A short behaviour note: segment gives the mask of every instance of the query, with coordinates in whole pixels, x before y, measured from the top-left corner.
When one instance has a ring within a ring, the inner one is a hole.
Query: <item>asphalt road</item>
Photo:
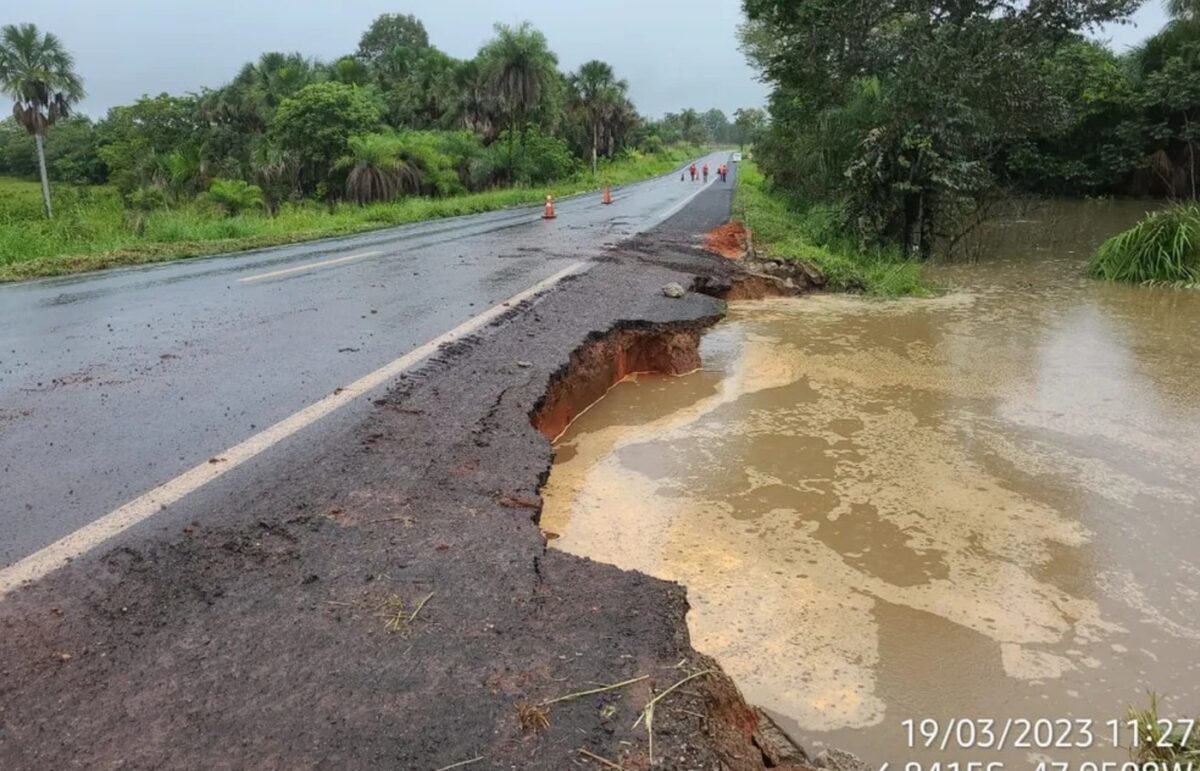
[[[615,204],[604,207],[596,193],[559,202],[557,220],[544,221],[537,207],[432,222],[302,245],[0,287],[0,567],[14,563],[414,349],[576,262],[601,256],[609,245],[656,226],[687,203],[702,185],[679,181],[678,173],[615,190]],[[321,420],[302,430],[297,441],[319,442],[333,420]],[[723,152],[706,158],[712,168],[729,156]],[[370,399],[359,399],[341,412],[352,412]]]

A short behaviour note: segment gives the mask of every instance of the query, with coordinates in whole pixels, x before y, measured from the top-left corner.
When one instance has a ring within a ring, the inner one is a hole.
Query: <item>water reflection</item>
[[[841,744],[877,761],[924,757],[903,747],[900,721],[913,716],[1117,717],[1149,687],[1173,695],[1167,707],[1194,712],[1200,705],[1200,623],[1196,474],[1200,471],[1200,296],[1194,293],[1101,285],[1081,277],[1078,258],[1018,255],[1004,240],[992,261],[938,271],[949,292],[933,299],[881,302],[827,296],[741,305],[704,341],[705,370],[680,379],[644,378],[617,387],[562,438],[542,526],[560,535],[553,546],[686,584],[694,608],[688,619],[696,646],[718,658],[752,700],[767,707],[805,739]],[[1121,758],[1116,750],[1063,759]],[[1029,760],[1024,750],[1004,759]]]

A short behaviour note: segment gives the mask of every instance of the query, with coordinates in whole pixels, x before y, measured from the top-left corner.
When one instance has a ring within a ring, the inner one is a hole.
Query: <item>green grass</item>
[[[1200,206],[1193,204],[1176,204],[1163,211],[1151,213],[1137,225],[1103,243],[1095,253],[1089,267],[1090,274],[1101,279],[1142,284],[1166,284],[1180,286],[1200,284]]]
[[[828,278],[828,288],[835,291],[854,292],[886,297],[921,295],[928,292],[919,263],[882,252],[870,253],[859,249],[837,231],[835,211],[819,207],[801,211],[785,197],[769,190],[764,176],[750,160],[740,163],[733,215],[752,231],[755,248],[774,258],[804,260],[816,265]]]
[[[1168,762],[1185,764],[1200,761],[1200,725],[1191,730],[1187,722],[1179,717],[1160,717],[1158,694],[1150,693],[1149,706],[1145,709],[1129,708],[1128,719],[1137,722],[1136,736],[1139,744],[1130,747],[1131,759],[1140,762]],[[1190,766],[1184,765],[1179,768],[1186,768]]]
[[[42,212],[40,186],[35,182],[0,177],[0,282],[238,251],[351,234],[408,223],[543,203],[547,193],[559,198],[596,189],[602,185],[621,185],[665,174],[699,153],[699,148],[679,147],[651,156],[635,155],[615,162],[602,163],[595,179],[589,171],[570,180],[542,187],[503,189],[439,199],[410,197],[392,203],[363,206],[339,204],[334,211],[314,202],[285,205],[275,218],[258,213],[227,217],[197,202],[144,214],[140,230],[136,227],[138,217],[126,211],[116,191],[108,186],[74,187],[59,184],[54,187],[55,219],[46,221]]]

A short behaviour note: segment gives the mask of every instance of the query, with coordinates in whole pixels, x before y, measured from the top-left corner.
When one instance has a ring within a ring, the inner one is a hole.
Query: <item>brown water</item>
[[[561,440],[542,521],[555,547],[686,584],[693,607],[689,621],[695,647],[717,658],[751,701],[769,709],[804,744],[844,746],[871,761],[1004,760],[1021,769],[1037,756],[1079,762],[1126,758],[1100,737],[1092,750],[910,750],[902,721],[923,718],[1075,718],[1095,720],[1098,734],[1152,689],[1168,695],[1163,714],[1196,714],[1200,699],[1200,293],[1106,285],[1081,277],[1081,261],[1097,241],[1137,217],[1142,207],[1091,203],[1034,212],[993,227],[987,253],[978,263],[935,271],[949,289],[937,298],[882,302],[832,295],[741,304],[703,340],[704,370],[682,378],[641,377],[624,382],[576,422]]]

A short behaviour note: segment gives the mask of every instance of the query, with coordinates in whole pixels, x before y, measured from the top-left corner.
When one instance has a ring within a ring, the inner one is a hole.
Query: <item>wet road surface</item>
[[[410,351],[490,307],[577,262],[602,255],[606,247],[658,224],[679,210],[702,185],[680,182],[677,173],[614,190],[615,204],[603,207],[598,192],[560,201],[557,220],[543,221],[540,206],[430,222],[350,237],[267,250],[0,287],[0,487],[0,567],[11,564]],[[337,422],[333,416],[305,429],[296,441],[315,442]],[[339,412],[343,421],[363,408],[363,399]],[[708,157],[712,167],[728,153]]]
[[[548,549],[535,521],[553,448],[529,419],[585,344],[633,329],[649,336],[715,324],[722,304],[704,293],[664,298],[663,284],[731,283],[736,264],[693,248],[695,237],[727,220],[732,188],[713,187],[649,234],[628,240],[582,273],[470,340],[436,356],[382,392],[322,420],[53,573],[0,599],[0,769],[116,768],[335,768],[428,769],[450,767],[561,769],[581,764],[580,747],[627,768],[646,767],[652,742],[655,768],[763,770],[765,763],[742,729],[756,719],[715,664],[691,649],[684,619],[687,606],[681,587]],[[555,702],[548,729],[533,736],[522,726],[519,708],[600,683],[632,682],[602,695]],[[693,673],[705,673],[663,698],[651,728],[634,722],[655,694]]]

